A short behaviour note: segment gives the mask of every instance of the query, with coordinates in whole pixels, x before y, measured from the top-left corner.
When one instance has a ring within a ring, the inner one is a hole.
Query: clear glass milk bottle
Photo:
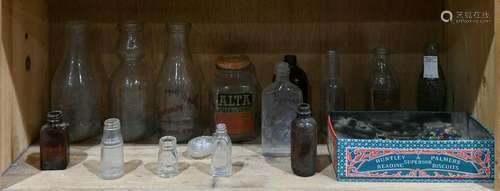
[[[292,122],[296,117],[298,104],[302,102],[302,94],[300,89],[295,85],[289,81],[289,74],[290,70],[286,62],[278,63],[275,68],[276,81],[265,88],[262,94],[262,148],[264,156],[289,156],[291,151],[290,138],[290,131]]]
[[[144,61],[144,53],[143,24],[135,22],[127,22],[120,25],[120,40],[118,48],[118,52],[122,62],[118,68],[112,74],[109,92],[110,116],[121,119],[121,130],[124,141],[134,141],[148,136],[156,131],[154,120],[154,83],[151,77],[151,72]]]
[[[53,110],[61,110],[65,116],[65,121],[71,125],[69,132],[70,142],[80,141],[96,135],[100,132],[101,114],[101,88],[102,86],[99,71],[94,68],[90,61],[87,44],[88,42],[87,32],[88,28],[86,22],[71,22],[66,25],[65,31],[66,33],[66,51],[63,62],[57,68],[51,83],[51,106]]]
[[[371,79],[369,83],[369,93],[370,103],[371,109],[376,110],[400,110],[400,89],[398,81],[396,77],[393,73],[391,67],[389,63],[389,50],[385,48],[376,48],[375,53],[375,62],[371,76]]]
[[[157,96],[156,101],[159,120],[159,128],[160,136],[170,135],[176,137],[178,142],[185,142],[201,133],[200,116],[200,82],[199,78],[201,75],[200,71],[192,61],[190,50],[188,46],[188,37],[191,25],[190,23],[173,23],[167,25],[168,35],[167,44],[167,54],[161,68],[160,74],[156,83],[156,92]]]

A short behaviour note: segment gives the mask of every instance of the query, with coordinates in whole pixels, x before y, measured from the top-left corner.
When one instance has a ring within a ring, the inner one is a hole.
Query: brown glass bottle
[[[301,89],[303,98],[303,102],[308,103],[309,103],[309,91],[310,93],[308,79],[306,73],[298,66],[297,61],[297,57],[294,55],[285,55],[283,61],[287,63],[288,63],[290,71],[289,78],[290,81]],[[274,83],[276,77],[274,74],[273,77],[273,81]]]
[[[292,169],[295,174],[299,176],[306,177],[313,176],[315,173],[315,165],[317,149],[317,125],[314,119],[312,118],[309,104],[303,103],[298,106],[297,118],[293,121],[291,131],[291,163]]]
[[[439,63],[439,52],[438,54],[439,44],[436,42],[428,42],[426,45],[422,66],[421,72],[419,76],[417,95],[417,104],[418,110],[425,111],[442,111],[446,110],[447,101],[446,99],[447,95],[447,91],[445,79],[442,69]]]
[[[47,122],[41,129],[40,134],[40,166],[41,170],[61,170],[66,169],[69,162],[69,141],[68,124],[63,122],[62,117],[62,111],[50,111],[47,116],[48,117]]]

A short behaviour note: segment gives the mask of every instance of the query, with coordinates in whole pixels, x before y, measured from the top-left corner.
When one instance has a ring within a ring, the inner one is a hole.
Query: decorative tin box
[[[329,132],[328,145],[337,180],[342,181],[369,181],[392,182],[492,182],[494,175],[494,139],[491,133],[476,120],[464,113],[395,112],[334,112],[330,114],[328,126]]]

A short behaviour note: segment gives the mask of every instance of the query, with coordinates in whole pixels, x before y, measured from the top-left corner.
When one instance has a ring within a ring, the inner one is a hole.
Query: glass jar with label
[[[213,119],[215,123],[225,123],[227,126],[228,133],[234,142],[249,141],[255,139],[258,122],[258,107],[259,101],[257,92],[258,86],[254,68],[247,55],[230,55],[228,56],[222,56],[217,59],[216,68],[216,77],[212,94],[212,104],[214,115]]]

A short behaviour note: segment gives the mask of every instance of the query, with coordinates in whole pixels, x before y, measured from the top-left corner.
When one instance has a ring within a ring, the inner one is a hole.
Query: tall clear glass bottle
[[[212,154],[212,161],[211,165],[212,171],[212,175],[215,177],[227,177],[232,175],[232,145],[230,137],[227,133],[227,129],[225,124],[220,123],[216,125],[216,130],[214,134],[214,140],[213,144],[215,148]]]
[[[445,78],[443,71],[439,62],[439,44],[436,42],[428,42],[426,45],[423,60],[422,68],[419,77],[417,93],[417,104],[418,110],[427,111],[442,111],[446,110],[447,102],[447,90]]]
[[[292,140],[291,141],[292,148],[291,157],[291,166],[294,173],[299,176],[306,177],[312,176],[315,174],[316,170],[315,166],[316,162],[317,148],[317,126],[315,121],[311,115],[311,110],[309,104],[304,103],[300,104],[299,103],[297,117],[292,123],[291,136]]]
[[[275,69],[276,81],[265,88],[262,94],[262,148],[264,156],[289,156],[291,151],[290,140],[290,136],[291,122],[295,119],[297,111],[297,105],[302,102],[302,94],[300,89],[295,85],[289,81],[289,74],[290,70],[286,62],[281,62],[276,65]]]
[[[391,67],[389,63],[389,50],[385,48],[376,48],[375,53],[375,62],[370,81],[369,88],[370,107],[374,110],[400,110],[400,89],[398,81],[396,77],[393,73]]]
[[[151,72],[144,61],[144,53],[143,24],[135,22],[122,23],[120,27],[121,32],[118,50],[122,62],[118,68],[112,74],[109,92],[110,116],[121,119],[121,130],[124,141],[134,141],[148,136],[156,132],[154,120],[154,83],[151,77]]]
[[[159,126],[160,136],[168,135],[176,137],[178,142],[186,142],[190,139],[200,134],[202,131],[200,123],[200,91],[199,78],[201,75],[200,71],[192,61],[190,50],[188,46],[188,37],[191,25],[190,23],[174,23],[167,26],[169,33],[168,39],[167,54],[161,68],[160,74],[156,83],[157,107],[159,118]]]
[[[69,133],[68,135],[69,124],[63,122],[63,113],[60,111],[52,111],[47,114],[47,124],[41,127],[40,134],[40,168],[43,170],[61,170],[66,169],[69,162]]]
[[[87,44],[87,24],[84,22],[71,22],[66,25],[65,31],[66,33],[66,51],[63,62],[58,67],[52,80],[51,93],[51,106],[52,110],[61,110],[65,115],[65,121],[71,125],[69,132],[70,141],[75,142],[83,140],[96,135],[100,132],[101,110],[101,90],[102,86],[100,76],[101,76],[90,62]]]
[[[323,132],[326,133],[327,131],[327,116],[333,111],[345,110],[345,92],[342,80],[340,74],[340,64],[337,52],[336,50],[329,50],[327,56],[327,63],[325,69],[326,74],[323,79],[322,83],[320,99],[321,103],[320,114],[321,117],[319,123]]]
[[[104,121],[104,127],[103,136],[101,142],[101,153],[100,170],[100,174],[101,178],[107,180],[116,179],[124,175],[124,159],[123,140],[121,135],[120,124],[120,120],[115,118],[111,118]]]

